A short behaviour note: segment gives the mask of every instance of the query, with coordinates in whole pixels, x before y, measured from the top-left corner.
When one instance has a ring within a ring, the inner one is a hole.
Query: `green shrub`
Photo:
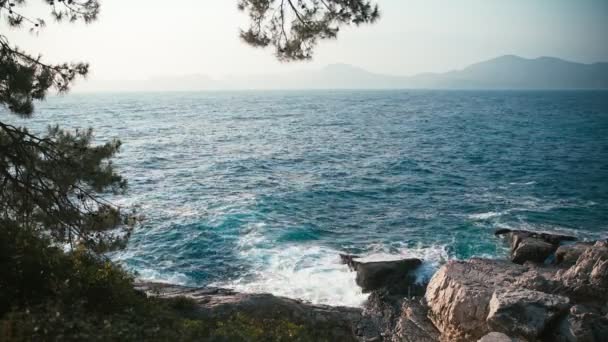
[[[0,226],[0,341],[212,341],[314,341],[311,333],[301,326],[285,320],[268,320],[251,317],[238,313],[228,318],[218,320],[202,319],[197,313],[197,306],[194,300],[182,297],[164,298],[149,297],[134,289],[132,276],[115,264],[84,249],[66,252],[59,248],[50,246],[50,241],[26,230],[5,223]]]

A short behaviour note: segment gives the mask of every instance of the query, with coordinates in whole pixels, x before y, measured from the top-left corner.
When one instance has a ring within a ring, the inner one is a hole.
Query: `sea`
[[[423,283],[447,260],[475,257],[503,258],[508,255],[507,244],[492,233],[500,228],[556,232],[588,239],[608,238],[608,91],[452,91],[410,90],[360,91],[328,90],[320,91],[265,91],[166,93],[108,93],[53,96],[38,104],[34,117],[22,120],[0,108],[0,121],[26,126],[33,132],[43,133],[49,124],[68,129],[94,128],[96,144],[117,138],[124,144],[113,163],[130,184],[126,195],[107,197],[119,206],[137,211],[144,219],[136,229],[127,248],[109,255],[143,280],[197,286],[220,286],[246,292],[265,292],[321,304],[360,306],[366,298],[355,282],[355,275],[339,262],[339,253],[357,254],[365,260],[387,260],[415,257],[425,260],[416,277]]]

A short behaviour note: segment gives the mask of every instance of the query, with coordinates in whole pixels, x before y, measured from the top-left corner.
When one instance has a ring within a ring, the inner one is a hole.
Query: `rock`
[[[409,300],[407,299],[403,301],[401,308],[401,314],[394,328],[394,334],[391,341],[398,342],[434,342],[439,340],[440,335],[437,329],[428,318],[428,308],[425,303],[419,300]]]
[[[528,261],[539,263],[544,262],[547,258],[553,254],[553,253],[558,247],[537,238],[526,238],[521,240],[512,251],[511,260],[515,263],[522,264]]]
[[[509,287],[519,277],[527,271],[526,267],[505,261],[481,259],[471,259],[467,261],[450,261],[439,269],[432,278],[427,288],[425,297],[429,307],[429,317],[442,335],[442,339],[449,341],[467,341],[476,340],[490,332],[486,319],[490,311],[490,301],[496,289]]]
[[[342,264],[346,264],[352,272],[357,270],[357,265],[360,263],[355,260],[356,259],[360,257],[356,255],[343,254],[339,254]]]
[[[601,315],[601,312],[582,305],[576,305],[570,308],[569,312],[561,321],[554,332],[550,336],[550,340],[557,342],[601,342],[606,341],[608,334],[608,318]]]
[[[497,236],[510,234],[514,237],[521,238],[521,239],[530,237],[534,238],[538,238],[544,241],[554,245],[558,245],[565,241],[575,241],[578,239],[573,236],[557,234],[552,233],[536,232],[521,230],[499,229],[494,232]]]
[[[573,244],[560,246],[555,253],[555,264],[564,267],[569,267],[575,264],[580,256],[586,249],[592,245],[592,244],[581,242]]]
[[[550,256],[551,256],[563,241],[573,241],[577,239],[571,236],[546,233],[533,232],[521,230],[500,229],[494,232],[498,236],[507,235],[511,248],[511,260],[516,263],[522,264],[528,261],[539,263],[544,262]]]
[[[378,335],[382,336],[383,341],[402,342],[435,342],[439,340],[439,332],[434,326],[427,316],[428,308],[421,298],[415,299],[409,299],[396,295],[390,295],[384,291],[374,291],[370,295],[368,300],[365,305],[363,315],[374,324],[371,325],[378,330],[371,330],[371,336]]]
[[[362,314],[362,310],[358,308],[336,307],[321,305],[314,305],[291,299],[265,294],[252,294],[238,293],[231,290],[212,288],[192,288],[175,285],[147,283],[136,284],[136,288],[150,295],[166,298],[177,297],[181,296],[191,298],[196,302],[196,318],[203,320],[225,320],[239,315],[243,315],[262,321],[274,320],[298,325],[314,336],[314,340],[345,341],[355,341],[362,340],[356,333],[370,323]],[[368,336],[369,341],[378,336]]]
[[[508,336],[503,333],[497,332],[491,332],[479,339],[478,342],[515,342],[516,340]]]
[[[565,270],[560,270],[555,277],[556,280],[562,283],[568,293],[580,300],[596,301],[601,300],[605,301],[608,300],[608,242],[602,241],[597,241],[594,245],[587,248],[579,257],[574,265]]]
[[[491,330],[506,333],[511,336],[516,336],[531,340],[539,338],[547,326],[569,308],[570,302],[568,298],[563,296],[548,294],[542,292],[517,288],[518,289],[500,290],[495,291],[490,301],[487,319],[488,326]]]
[[[370,292],[374,290],[384,289],[393,294],[407,294],[411,291],[415,284],[415,278],[412,272],[423,262],[419,259],[402,259],[404,260],[372,262],[357,262],[356,267],[356,282],[362,289],[364,293]]]

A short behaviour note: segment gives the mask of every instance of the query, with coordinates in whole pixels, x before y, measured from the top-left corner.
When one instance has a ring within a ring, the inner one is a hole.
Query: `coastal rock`
[[[478,342],[515,342],[518,340],[513,339],[505,334],[504,333],[496,332],[490,332],[477,341]]]
[[[384,291],[375,291],[370,294],[369,298],[364,307],[364,311],[363,315],[370,321],[377,330],[376,334],[381,336],[383,341],[402,342],[437,342],[440,334],[427,316],[428,308],[423,299],[419,298],[413,299],[404,298],[403,296],[391,295]]]
[[[511,260],[515,263],[522,264],[528,261],[539,263],[544,262],[558,247],[537,238],[525,238],[520,241],[513,250],[511,256]]]
[[[504,291],[497,290],[493,295],[490,301],[487,322],[491,330],[506,333],[512,336],[518,336],[525,339],[534,340],[540,337],[550,323],[569,308],[569,299],[563,296],[547,294],[542,292],[518,288]]]
[[[582,242],[573,244],[560,246],[555,253],[555,264],[564,267],[569,267],[575,264],[578,259],[592,244]]]
[[[494,234],[498,236],[506,235],[510,243],[511,249],[511,260],[516,263],[522,264],[528,261],[539,263],[543,262],[557,250],[560,244],[565,241],[574,241],[577,239],[571,236],[556,234],[533,232],[521,230],[499,229]]]
[[[197,318],[205,320],[226,320],[238,315],[242,315],[260,320],[267,320],[286,321],[290,324],[296,324],[312,334],[315,340],[347,341],[374,340],[380,336],[373,336],[373,329],[365,329],[371,325],[362,314],[362,310],[357,308],[337,307],[310,304],[300,301],[267,294],[254,294],[238,293],[228,289],[206,288],[193,288],[174,285],[149,283],[139,283],[136,287],[140,290],[150,295],[167,298],[183,296],[193,299],[196,303]],[[356,334],[362,332],[369,334],[364,338]]]
[[[362,289],[364,293],[370,292],[375,290],[384,289],[393,294],[408,294],[415,286],[415,278],[412,272],[423,262],[419,259],[405,259],[401,260],[372,262],[356,262],[356,282]]]
[[[407,299],[403,301],[401,308],[401,313],[394,329],[394,335],[392,339],[393,342],[434,342],[439,340],[440,334],[437,329],[428,318],[428,308],[424,302],[420,300],[409,300]]]
[[[344,264],[348,266],[351,271],[356,271],[357,269],[357,265],[360,263],[355,260],[356,259],[360,257],[356,255],[344,254],[339,254],[342,264]]]
[[[601,315],[601,312],[592,309],[583,305],[576,305],[570,308],[569,312],[559,323],[556,329],[550,337],[550,340],[557,342],[600,342],[605,341],[608,336],[608,318]]]
[[[490,332],[486,319],[490,311],[490,302],[495,291],[502,288],[506,288],[515,282],[517,278],[526,272],[527,268],[507,261],[480,259],[471,259],[467,261],[451,261],[440,268],[430,280],[425,297],[429,307],[429,317],[434,324],[442,334],[442,339],[448,341],[469,341],[476,340]]]
[[[560,270],[556,275],[555,279],[563,284],[572,296],[582,300],[598,301],[598,299],[604,301],[608,300],[608,242],[602,241],[597,241],[594,245],[587,248],[578,258],[575,264],[566,270]]]

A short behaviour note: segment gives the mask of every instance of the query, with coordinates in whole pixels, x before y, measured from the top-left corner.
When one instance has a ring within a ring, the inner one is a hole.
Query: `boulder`
[[[601,312],[592,309],[583,305],[576,305],[571,307],[567,315],[562,318],[554,332],[550,336],[550,340],[557,342],[601,342],[606,341],[608,334],[608,318],[601,315]]]
[[[428,308],[421,298],[413,299],[408,299],[401,296],[394,295],[390,295],[383,291],[375,291],[370,294],[369,298],[364,307],[364,316],[373,323],[372,325],[376,330],[370,330],[372,336],[378,335],[382,336],[382,341],[403,342],[435,342],[439,340],[439,332],[432,323],[427,316]]]
[[[415,286],[415,277],[413,273],[423,262],[419,259],[405,259],[401,260],[372,262],[356,262],[356,282],[362,289],[364,293],[370,292],[375,290],[384,289],[393,294],[408,294]]]
[[[596,301],[601,300],[605,302],[608,298],[608,242],[604,241],[597,241],[594,245],[587,248],[578,258],[575,264],[568,269],[558,271],[555,277],[556,280],[562,283],[568,293],[580,300]]]
[[[479,339],[478,342],[514,342],[518,340],[513,339],[505,334],[504,333],[496,332],[491,332]]]
[[[543,262],[554,253],[562,242],[567,241],[576,241],[575,237],[565,235],[537,232],[533,232],[521,230],[500,229],[494,232],[498,236],[506,235],[510,243],[511,249],[511,260],[516,263],[522,264],[527,261],[539,263]]]
[[[556,246],[537,238],[525,238],[520,241],[512,251],[511,256],[511,260],[515,263],[522,264],[528,261],[538,263],[542,263],[549,257],[550,257],[557,248]]]
[[[575,264],[578,259],[588,247],[593,245],[589,243],[580,242],[578,243],[560,246],[555,253],[555,264],[564,267],[569,267]]]
[[[429,307],[429,317],[442,335],[442,339],[449,341],[468,341],[477,340],[491,331],[488,326],[486,320],[490,311],[490,302],[495,291],[501,289],[509,287],[519,277],[527,271],[526,267],[506,261],[482,259],[471,259],[467,261],[450,261],[439,269],[431,279],[427,289],[425,298]]]
[[[419,300],[409,300],[407,299],[403,301],[401,308],[401,313],[393,330],[395,332],[391,341],[398,342],[434,342],[439,341],[440,333],[428,318],[428,308],[424,302]]]
[[[547,327],[552,322],[569,308],[570,302],[567,297],[519,288],[514,289],[500,290],[495,291],[490,301],[487,319],[488,326],[491,330],[505,333],[511,336],[517,336],[525,339],[534,340],[540,337]]]

